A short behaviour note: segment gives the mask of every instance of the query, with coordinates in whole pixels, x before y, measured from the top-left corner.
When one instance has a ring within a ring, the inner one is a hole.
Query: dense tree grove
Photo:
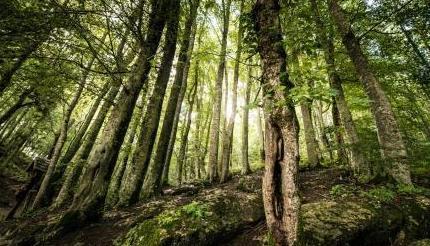
[[[230,181],[236,175],[243,176],[262,169],[262,195],[270,245],[296,245],[301,243],[301,189],[298,172],[331,168],[343,170],[356,185],[388,184],[400,187],[414,187],[414,177],[430,171],[430,9],[430,3],[425,0],[311,0],[304,1],[278,0],[44,0],[2,0],[0,6],[0,176],[13,178],[23,183],[12,208],[0,216],[8,220],[32,214],[49,213],[58,215],[49,228],[59,234],[64,233],[99,220],[107,212],[156,199],[164,194],[168,188],[200,183],[213,187]]]

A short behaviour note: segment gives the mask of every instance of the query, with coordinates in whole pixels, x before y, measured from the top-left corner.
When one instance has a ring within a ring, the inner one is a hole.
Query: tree
[[[262,81],[264,97],[265,123],[266,127],[265,134],[266,148],[265,171],[263,179],[263,197],[267,226],[277,245],[294,245],[298,239],[300,200],[298,194],[297,174],[299,157],[298,152],[298,124],[293,103],[287,93],[293,87],[286,70],[286,55],[283,45],[282,35],[280,29],[279,16],[280,6],[278,0],[258,0],[254,6],[255,22],[255,29],[257,34],[258,46],[262,64]]]
[[[334,21],[342,37],[342,41],[348,52],[350,58],[358,75],[364,86],[367,95],[371,101],[371,109],[376,123],[379,143],[382,149],[382,154],[385,161],[385,168],[388,174],[397,182],[403,184],[411,184],[410,172],[407,160],[407,153],[402,136],[389,101],[379,82],[369,64],[368,60],[361,47],[360,41],[355,35],[350,25],[347,21],[346,16],[336,0],[328,0],[329,8]]]
[[[229,27],[230,14],[231,0],[227,0],[225,4],[223,0],[222,3],[222,15],[223,25],[221,43],[219,60],[216,80],[215,84],[216,92],[214,106],[212,116],[210,137],[209,148],[209,164],[208,177],[211,183],[218,178],[218,173],[217,169],[218,165],[218,155],[219,139],[220,121],[222,98],[222,85],[225,69],[226,58],[227,38]]]
[[[151,1],[151,6],[152,10],[148,22],[148,29],[145,41],[141,45],[139,53],[128,81],[125,87],[121,92],[118,99],[118,103],[114,106],[103,130],[103,137],[94,149],[88,160],[87,167],[82,175],[82,179],[75,195],[71,206],[59,223],[60,228],[73,223],[80,224],[97,218],[100,214],[100,210],[96,209],[103,206],[112,173],[131,118],[134,107],[141,89],[147,80],[153,58],[157,50],[166,21],[165,11],[172,2],[168,0],[162,1]]]
[[[229,170],[231,155],[233,140],[233,133],[235,122],[237,107],[237,90],[239,78],[239,69],[242,51],[242,44],[243,26],[239,18],[238,36],[237,39],[237,46],[235,62],[234,69],[234,73],[232,94],[232,111],[229,117],[227,127],[223,137],[223,142],[222,146],[223,146],[221,158],[222,166],[221,178],[220,181],[225,182],[229,177]],[[243,12],[244,4],[244,0],[240,1],[240,16]]]
[[[175,122],[176,112],[180,111],[181,98],[184,94],[186,89],[186,82],[188,75],[190,52],[193,48],[195,36],[192,31],[200,1],[198,0],[194,0],[190,6],[190,14],[187,19],[184,28],[184,34],[181,41],[181,47],[179,53],[175,76],[171,90],[167,107],[165,113],[165,115],[158,142],[157,149],[155,153],[154,160],[148,169],[148,174],[144,182],[144,188],[141,196],[145,198],[161,193],[162,177],[164,167],[167,166],[167,161],[169,157],[167,153],[169,146],[173,148],[170,144],[172,136],[172,126]]]
[[[120,204],[131,204],[137,202],[149,164],[152,151],[154,145],[160,119],[163,101],[168,82],[176,48],[178,29],[180,6],[179,1],[175,1],[173,6],[170,6],[172,11],[167,18],[167,25],[165,41],[163,48],[164,52],[161,63],[162,67],[160,68],[153,92],[147,105],[146,113],[142,120],[140,131],[138,136],[136,148],[128,165],[127,171],[121,192]]]

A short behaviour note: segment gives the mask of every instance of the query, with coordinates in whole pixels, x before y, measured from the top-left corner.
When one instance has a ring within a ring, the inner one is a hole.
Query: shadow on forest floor
[[[114,209],[106,212],[101,220],[64,235],[56,239],[43,242],[43,245],[112,245],[117,238],[123,237],[133,228],[146,221],[150,221],[166,211],[171,211],[188,204],[193,204],[196,199],[212,196],[221,192],[242,195],[244,191],[255,194],[261,194],[260,182],[262,169],[246,177],[246,179],[254,180],[253,186],[244,188],[242,183],[243,177],[235,176],[228,183],[211,186],[201,183],[186,184],[177,188],[166,189],[164,196],[126,208]],[[322,169],[318,170],[301,172],[299,178],[302,203],[307,204],[325,202],[330,203],[337,199],[332,191],[340,186],[342,193],[346,193],[347,189],[341,187],[353,187],[357,186],[347,175],[344,171],[337,169]],[[31,234],[42,232],[47,225],[59,217],[55,214],[48,214],[46,211],[36,216],[17,219],[0,224],[0,233],[3,237],[7,234],[13,235],[12,241],[0,240],[0,245],[14,244],[18,242],[25,243],[36,243],[30,239],[22,241],[16,239],[20,237],[26,237],[35,238]],[[265,243],[267,231],[264,221],[264,216],[260,215],[256,219],[248,223],[241,223],[239,227],[224,235],[213,240],[218,245],[261,245]],[[373,186],[362,186],[354,190],[368,191]],[[349,196],[348,200],[358,199],[357,196]],[[345,199],[344,194],[339,194]]]

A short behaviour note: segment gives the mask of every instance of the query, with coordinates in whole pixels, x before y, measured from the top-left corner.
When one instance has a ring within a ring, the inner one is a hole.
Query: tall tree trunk
[[[257,126],[258,136],[260,143],[260,158],[263,163],[265,159],[265,155],[264,138],[264,134],[262,125],[261,121],[262,119],[261,114],[261,110],[259,106],[257,109]]]
[[[119,91],[120,87],[120,81],[114,81],[114,84],[113,84],[100,108],[96,117],[89,128],[84,141],[75,155],[72,160],[69,166],[64,181],[57,197],[53,205],[54,208],[63,206],[72,196],[72,192],[79,181],[79,177],[81,174],[87,159],[91,152],[91,151],[95,144],[98,135],[102,127],[106,117]]]
[[[89,127],[96,113],[103,98],[109,90],[110,84],[108,81],[103,87],[100,93],[94,101],[88,112],[84,121],[80,127],[78,131],[69,145],[67,149],[67,150],[63,156],[60,161],[60,165],[63,165],[69,163],[78,150],[82,143],[83,138]]]
[[[321,160],[323,160],[323,153],[328,153],[329,155],[329,162],[332,163],[333,161],[333,154],[332,147],[326,132],[326,127],[324,119],[323,110],[323,105],[322,101],[319,100],[315,102],[315,107],[316,111],[314,111],[315,126],[316,124],[315,130],[317,130],[320,140],[322,148],[321,155]]]
[[[369,65],[367,58],[363,52],[360,44],[345,16],[343,11],[336,0],[328,0],[330,11],[334,21],[342,37],[342,40],[354,65],[356,71],[364,85],[366,93],[371,101],[371,108],[376,124],[379,142],[382,149],[382,155],[385,162],[385,170],[396,182],[403,184],[412,184],[411,180],[409,166],[407,159],[407,152],[396,120],[390,103],[387,98],[379,82]]]
[[[332,97],[332,109],[333,125],[335,129],[335,135],[336,141],[337,147],[336,145],[337,153],[337,160],[339,164],[344,165],[348,164],[348,159],[346,151],[344,145],[345,145],[344,138],[342,132],[342,127],[341,123],[340,114],[335,97]]]
[[[319,36],[323,45],[324,51],[324,57],[329,75],[330,85],[337,93],[335,97],[336,102],[345,131],[349,146],[350,144],[351,159],[350,166],[356,176],[362,181],[367,181],[369,177],[370,171],[366,163],[365,157],[360,149],[360,140],[353,120],[352,115],[346,102],[340,77],[336,70],[333,37],[333,29],[329,30],[325,27],[320,15],[318,5],[315,0],[311,0],[311,4]]]
[[[314,168],[320,165],[319,155],[318,150],[319,152],[318,144],[315,137],[315,132],[312,117],[311,104],[313,103],[309,100],[310,101],[302,102],[300,103],[301,113],[302,113],[303,125],[305,134],[305,138],[306,148],[309,166],[310,168]]]
[[[197,94],[198,81],[195,81],[195,83],[191,89],[190,92],[188,100],[188,106],[189,106],[187,114],[184,121],[184,127],[185,125],[181,138],[181,144],[177,160],[178,172],[178,183],[181,184],[182,182],[182,172],[183,166],[185,162],[186,156],[186,147],[188,143],[188,137],[190,129],[193,109],[195,98]]]
[[[220,121],[220,126],[221,130],[219,135],[221,139],[219,140],[220,142],[219,146],[221,147],[221,152],[220,150],[218,154],[217,171],[219,178],[220,178],[222,174],[223,164],[223,160],[222,160],[224,152],[223,151],[224,143],[224,139],[228,138],[227,137],[226,135],[227,131],[227,109],[228,105],[229,87],[228,67],[226,63],[224,77],[224,83],[222,91],[223,95],[222,96],[222,103]]]
[[[231,0],[227,0],[226,4],[224,4],[224,0],[222,1],[223,15],[223,27],[221,44],[220,55],[217,74],[217,78],[215,84],[215,88],[216,94],[215,96],[212,116],[213,118],[211,122],[210,144],[209,151],[209,169],[208,171],[209,181],[212,182],[218,178],[217,166],[218,162],[218,151],[219,139],[220,121],[222,98],[222,86],[224,71],[225,69],[226,57],[227,37],[229,29],[229,24]]]
[[[243,26],[241,21],[239,20],[239,24],[237,42],[236,58],[234,68],[234,73],[232,93],[232,111],[228,121],[226,132],[224,134],[223,142],[222,159],[222,163],[221,182],[225,182],[229,177],[230,173],[229,168],[229,163],[231,158],[231,154],[234,128],[236,115],[237,105],[237,91],[239,76],[239,69],[242,50],[242,44]],[[242,15],[244,6],[244,0],[241,0],[240,7],[240,14],[239,19],[241,15]]]
[[[20,109],[26,106],[28,106],[32,104],[33,103],[24,103],[24,102],[27,97],[29,93],[29,92],[26,91],[21,94],[16,102],[7,110],[0,116],[0,125],[7,121],[8,120]]]
[[[63,117],[61,127],[60,134],[55,146],[54,152],[51,158],[46,172],[37,194],[34,201],[32,205],[32,210],[39,208],[42,204],[43,200],[45,197],[48,187],[51,183],[51,179],[53,175],[55,170],[63,148],[67,138],[68,131],[71,115],[73,111],[78,103],[85,86],[89,74],[89,70],[92,66],[95,60],[94,56],[89,62],[87,66],[88,69],[84,70],[82,78],[72,99],[70,103],[66,107]],[[106,36],[105,33],[103,40]]]
[[[129,205],[138,201],[149,163],[151,159],[151,155],[156,138],[165,94],[176,49],[176,44],[177,40],[180,6],[180,1],[174,1],[170,7],[170,11],[167,21],[167,27],[164,48],[163,46],[164,53],[161,61],[161,65],[152,95],[148,103],[145,115],[142,121],[139,135],[137,141],[136,148],[130,161],[127,167],[127,171],[122,184],[120,202],[121,205]]]
[[[153,162],[149,165],[147,177],[145,177],[143,189],[141,194],[141,198],[146,198],[161,193],[161,188],[163,169],[167,164],[166,160],[172,155],[167,153],[170,146],[173,148],[173,142],[171,146],[169,142],[173,136],[172,131],[178,126],[174,126],[175,116],[178,108],[181,103],[182,98],[180,98],[183,90],[185,92],[188,74],[189,62],[194,42],[195,32],[193,32],[193,28],[197,14],[197,10],[200,3],[200,0],[193,0],[190,8],[190,12],[185,22],[182,41],[176,68],[176,72],[164,118]]]
[[[195,131],[193,135],[193,148],[194,154],[192,160],[192,165],[195,171],[195,178],[197,179],[201,179],[201,168],[199,164],[199,156],[201,152],[202,148],[203,132],[202,120],[203,120],[204,113],[202,110],[202,100],[203,90],[203,86],[199,86],[198,91],[199,89],[198,94],[196,98],[196,111],[197,113],[195,125]],[[199,80],[199,66],[197,66],[197,62],[196,61],[195,72],[195,76],[194,80],[197,81]]]
[[[249,148],[248,144],[249,124],[249,112],[250,94],[251,90],[252,74],[252,68],[248,66],[248,80],[246,84],[245,95],[245,104],[243,110],[242,136],[242,165],[241,172],[243,175],[247,174],[251,172],[248,156],[249,156],[248,152]]]
[[[266,122],[265,140],[266,152],[265,171],[263,179],[263,197],[267,226],[277,245],[294,245],[297,241],[298,235],[300,202],[298,191],[297,177],[299,158],[298,134],[299,130],[298,123],[293,102],[287,95],[293,85],[289,79],[286,69],[286,54],[284,49],[279,19],[280,6],[278,0],[258,0],[254,6],[254,11],[256,18],[256,30],[258,37],[258,47],[262,63],[262,82],[265,101],[264,103]]]
[[[208,171],[205,165],[205,158],[207,154],[208,150],[209,141],[210,137],[210,129],[212,116],[211,115],[212,113],[210,109],[206,116],[206,121],[204,125],[206,127],[204,128],[206,132],[205,141],[203,148],[199,155],[198,166],[199,164],[199,169],[201,170],[203,178],[204,177],[206,177]]]
[[[148,24],[148,29],[145,41],[141,43],[141,48],[137,60],[133,67],[129,80],[120,93],[117,104],[115,104],[109,117],[106,126],[103,130],[103,137],[98,144],[94,148],[88,162],[88,166],[83,175],[72,205],[59,222],[59,226],[65,226],[71,223],[78,225],[87,221],[95,219],[100,216],[100,209],[104,203],[111,176],[122,144],[139,94],[144,84],[146,84],[151,67],[151,63],[158,48],[161,37],[165,24],[166,19],[165,12],[174,0],[160,0],[162,1],[151,0],[152,11],[149,17]]]
[[[112,207],[116,205],[119,199],[119,194],[121,183],[125,175],[125,171],[128,164],[129,158],[132,158],[132,150],[135,137],[140,122],[142,117],[144,104],[145,104],[144,96],[142,93],[141,101],[139,105],[135,109],[133,116],[134,119],[128,134],[128,138],[125,148],[124,146],[123,158],[117,162],[112,179],[110,185],[107,198],[107,206]]]
[[[166,184],[168,183],[170,167],[171,159],[173,153],[174,147],[176,140],[177,131],[182,107],[182,103],[184,99],[187,87],[187,83],[190,65],[191,54],[194,46],[195,32],[193,29],[191,36],[191,43],[188,52],[188,57],[185,66],[183,74],[183,82],[179,94],[178,99],[175,110],[172,126],[170,134],[170,138],[167,146],[167,150],[163,167],[162,175],[161,179],[162,185]]]

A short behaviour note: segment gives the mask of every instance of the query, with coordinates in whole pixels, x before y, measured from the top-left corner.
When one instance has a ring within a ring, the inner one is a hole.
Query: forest
[[[278,246],[309,245],[430,245],[430,2],[425,0],[62,0],[0,0],[0,245],[274,245]]]

